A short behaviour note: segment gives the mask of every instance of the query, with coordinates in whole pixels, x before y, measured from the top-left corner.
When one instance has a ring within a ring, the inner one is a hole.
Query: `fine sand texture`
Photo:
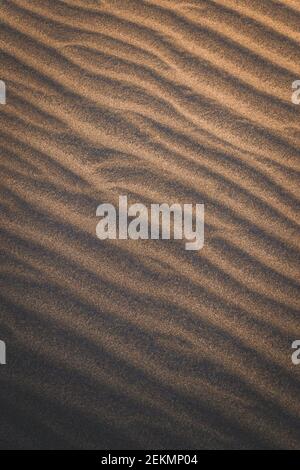
[[[0,339],[7,343],[7,365],[0,365],[0,449],[300,449],[300,366],[292,364],[292,342],[300,338],[299,293],[299,201],[300,107],[292,103],[292,83],[300,78],[300,2],[296,0],[0,0],[0,79],[6,83],[6,104],[0,106],[1,188],[0,254]],[[118,195],[127,195],[130,203],[205,203],[205,245],[201,251],[185,251],[184,240],[99,240],[96,236],[96,207],[103,202],[118,205]]]

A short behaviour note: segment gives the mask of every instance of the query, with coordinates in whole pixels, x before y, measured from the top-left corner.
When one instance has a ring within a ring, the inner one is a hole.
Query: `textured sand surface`
[[[299,203],[300,107],[291,103],[292,82],[300,78],[300,4],[298,0],[63,0],[1,0],[0,5],[1,79],[7,83],[7,104],[0,106],[1,188],[0,254],[0,338],[7,342],[8,364],[0,367],[0,448],[30,449],[61,448],[105,449],[190,448],[195,449],[300,448],[300,367],[291,363],[291,343],[300,337],[299,294]],[[96,206],[107,201],[117,205],[119,193],[128,195],[130,202],[205,203],[205,247],[199,252],[184,251],[184,241],[101,241],[96,238]]]

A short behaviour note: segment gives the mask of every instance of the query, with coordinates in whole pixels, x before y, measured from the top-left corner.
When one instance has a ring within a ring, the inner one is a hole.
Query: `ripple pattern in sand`
[[[0,448],[169,449],[300,448],[300,370],[291,363],[291,342],[300,337],[299,298],[299,180],[300,108],[291,103],[291,83],[300,77],[300,9],[297,0],[93,0],[1,0],[1,78],[7,85],[7,104],[0,109],[1,184],[0,263],[0,333],[9,346],[9,365],[0,368],[1,421],[0,426]],[[127,194],[131,202],[204,203],[206,210],[205,247],[198,253],[185,251],[181,241],[99,241],[95,234],[97,204],[107,201],[117,205],[119,194]]]

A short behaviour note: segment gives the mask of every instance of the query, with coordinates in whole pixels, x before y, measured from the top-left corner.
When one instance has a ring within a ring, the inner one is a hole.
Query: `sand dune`
[[[292,82],[300,78],[300,9],[297,0],[171,0],[2,0],[0,7],[1,78],[7,85],[7,104],[0,107],[1,186],[0,273],[1,297],[0,338],[8,344],[8,364],[0,368],[1,398],[0,447],[25,449],[64,448],[105,449],[191,449],[300,448],[300,368],[291,363],[291,343],[300,337],[299,296],[299,185],[300,107],[291,102]],[[183,241],[131,240],[97,240],[95,208],[102,202],[117,204],[119,194],[127,194],[131,202],[205,203],[205,246],[200,252],[185,252]]]

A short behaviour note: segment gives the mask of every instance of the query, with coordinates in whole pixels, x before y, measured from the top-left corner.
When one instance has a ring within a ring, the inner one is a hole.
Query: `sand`
[[[0,107],[1,180],[0,275],[0,338],[7,344],[7,364],[0,366],[0,448],[7,449],[224,449],[300,448],[300,366],[293,365],[291,343],[300,337],[299,294],[299,185],[300,107],[291,102],[293,80],[300,79],[300,6],[297,0],[148,0],[34,0],[2,0],[0,7],[1,78],[7,85],[7,103]],[[205,245],[199,252],[186,252],[182,240],[102,240],[96,238],[96,207],[103,202],[117,205],[119,195],[127,195],[131,203],[205,203]]]

